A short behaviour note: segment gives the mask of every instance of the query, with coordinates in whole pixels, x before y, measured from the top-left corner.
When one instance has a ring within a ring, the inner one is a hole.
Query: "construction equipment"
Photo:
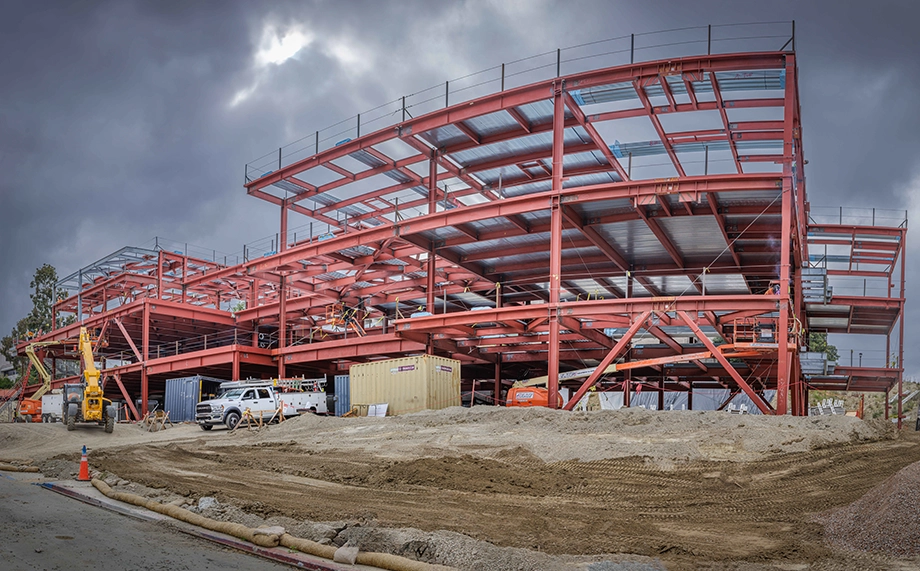
[[[506,407],[519,406],[525,407],[536,406],[548,406],[548,390],[540,387],[547,385],[549,376],[541,376],[525,381],[516,382],[508,392],[506,400]],[[610,364],[604,371],[603,375],[611,374],[620,371],[681,362],[692,362],[712,358],[713,354],[709,351],[675,355]],[[743,358],[759,356],[763,352],[776,351],[780,345],[755,341],[720,345],[717,349],[725,358]],[[597,367],[592,367],[559,373],[558,382],[571,381],[590,377]],[[562,397],[559,395],[559,407],[562,407]]]
[[[81,355],[83,363],[83,380],[78,383],[65,383],[64,389],[63,420],[69,431],[75,429],[77,422],[93,422],[104,426],[105,432],[109,433],[113,432],[116,415],[116,408],[112,405],[110,400],[103,397],[103,388],[100,382],[100,371],[96,368],[92,351],[92,342],[86,327],[81,327],[78,345],[78,351]]]
[[[39,348],[63,344],[63,341],[46,341],[30,343],[25,350],[31,364],[42,379],[42,384],[38,390],[29,398],[25,398],[21,399],[18,413],[19,418],[24,422],[43,422],[42,403],[42,396],[49,391],[51,387],[52,375],[44,366],[43,359],[38,356],[35,351]],[[25,378],[24,383],[29,382]]]
[[[537,406],[544,407],[548,406],[548,391],[545,387],[548,381],[548,377],[544,376],[533,379],[529,381],[516,381],[509,390],[506,396],[506,407],[528,407]],[[558,400],[557,408],[561,408],[564,404],[561,396],[557,394]]]

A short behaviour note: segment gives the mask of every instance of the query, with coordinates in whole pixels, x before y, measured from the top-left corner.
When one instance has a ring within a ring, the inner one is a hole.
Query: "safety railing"
[[[539,81],[588,70],[653,60],[709,54],[764,51],[795,50],[795,21],[773,21],[685,27],[619,36],[570,46],[520,58],[418,90],[337,122],[269,152],[245,165],[245,181],[249,182],[283,167],[360,136],[448,106]]]
[[[809,213],[809,223],[818,225],[823,224],[854,226],[891,227],[898,228],[907,226],[908,210],[896,209],[866,208],[856,207],[835,207],[811,206]]]

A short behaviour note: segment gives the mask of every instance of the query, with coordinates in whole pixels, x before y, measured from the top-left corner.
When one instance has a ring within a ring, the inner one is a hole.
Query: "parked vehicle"
[[[285,418],[295,416],[305,412],[320,414],[327,414],[326,394],[321,391],[296,391],[282,392],[284,381],[264,381],[249,382],[241,381],[222,384],[221,388],[226,389],[218,398],[199,402],[196,407],[196,421],[203,430],[210,430],[215,426],[223,424],[231,429],[235,428],[248,410],[254,418],[269,421],[278,416],[276,413],[281,409]]]

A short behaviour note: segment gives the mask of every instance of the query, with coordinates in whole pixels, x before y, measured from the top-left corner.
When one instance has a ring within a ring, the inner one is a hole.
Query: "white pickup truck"
[[[303,412],[322,414],[327,413],[325,392],[278,392],[273,386],[235,387],[221,394],[217,399],[201,401],[196,405],[196,421],[203,430],[211,430],[214,426],[222,424],[233,430],[239,422],[247,408],[256,419],[261,418],[265,421],[270,421],[282,403],[284,417],[295,416]]]

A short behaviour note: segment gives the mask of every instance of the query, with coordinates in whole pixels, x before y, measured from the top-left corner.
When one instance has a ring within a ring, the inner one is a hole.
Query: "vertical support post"
[[[792,20],[792,51],[795,52],[795,20]]]
[[[435,299],[436,258],[434,244],[432,243],[429,248],[426,272],[427,273],[426,282],[426,310],[433,315],[435,312]]]
[[[315,131],[315,154],[319,154],[319,131]]]
[[[898,386],[897,427],[900,431],[902,427],[903,413],[902,407],[903,401],[904,339],[904,324],[906,296],[905,288],[906,244],[906,232],[902,232],[901,237],[901,254],[900,283],[899,296],[901,300],[899,324],[899,330],[898,375]]]
[[[426,310],[433,315],[436,311],[435,304],[436,299],[435,295],[436,257],[434,243],[431,243],[428,251],[427,276],[426,282],[427,286],[426,291]],[[437,170],[436,151],[432,150],[429,160],[428,195],[428,215],[436,213],[437,197]],[[430,334],[429,342],[427,350],[429,354],[433,354],[433,338]]]
[[[250,287],[249,298],[247,308],[252,308],[257,307],[258,301],[259,278],[250,279]],[[254,347],[258,347],[258,322],[256,319],[251,340],[251,345]]]
[[[631,34],[630,57],[630,64],[634,64],[634,60],[635,38],[635,34]]]
[[[361,134],[361,116],[359,112],[357,115],[356,136],[356,138],[360,138]]]
[[[279,251],[283,252],[287,249],[288,235],[288,216],[287,199],[282,199],[281,209],[280,232],[278,243]]]
[[[693,410],[692,406],[693,400],[693,385],[691,381],[689,384],[689,389],[687,395],[687,410]]]
[[[282,275],[280,278],[280,286],[279,293],[280,297],[279,306],[278,355],[278,379],[285,378],[285,356],[282,351],[285,347],[287,334],[286,327],[286,300],[287,296],[286,285],[286,276]]]
[[[558,408],[558,395],[560,328],[558,309],[561,285],[562,227],[563,216],[559,194],[562,190],[564,133],[564,101],[563,96],[564,82],[558,80],[554,88],[554,108],[552,162],[552,193],[551,216],[549,280],[549,336],[548,359],[548,408]]]
[[[82,268],[78,273],[78,285],[77,308],[77,322],[83,322],[82,307],[82,281],[83,273],[82,275]]]
[[[450,106],[449,105],[449,83],[447,80],[445,83],[445,108]]]
[[[282,164],[282,148],[279,148],[278,155],[278,168],[280,171]]]
[[[185,282],[187,279],[188,267],[188,263],[187,246],[186,250],[183,255],[182,274],[182,296],[181,303],[184,304],[187,302],[187,288]]]
[[[884,420],[887,421],[889,420],[889,411],[890,407],[889,402],[890,397],[889,394],[890,390],[886,390],[884,394],[884,401],[885,399],[884,408]]]
[[[149,387],[148,383],[147,362],[149,355],[150,312],[150,305],[148,300],[145,300],[143,305],[142,318],[142,344],[141,355],[143,358],[141,365],[141,401],[142,412],[146,413],[148,409]]]
[[[231,380],[236,381],[240,380],[240,351],[235,348],[232,354],[232,365]]]
[[[406,118],[406,106],[405,102],[406,98],[405,96],[402,96],[402,122],[405,122]]]
[[[624,393],[623,406],[625,408],[629,408],[631,404],[631,369],[626,371],[626,376],[623,382],[623,389]]]
[[[709,26],[708,24],[707,45],[707,55],[711,55],[711,49],[712,33],[711,35],[712,28],[711,23]]]
[[[660,411],[664,410],[664,394],[665,380],[661,379],[658,383],[658,404],[657,402],[658,410]]]
[[[704,175],[708,175],[709,150],[709,148],[707,144],[704,148]]]
[[[557,78],[561,76],[561,49],[557,48],[557,66],[556,76]]]
[[[501,91],[503,92],[505,89],[505,65],[503,62],[501,65]]]
[[[496,406],[500,406],[501,396],[501,357],[498,353],[498,359],[494,366],[494,379],[495,379],[493,391],[493,401]]]
[[[786,60],[786,73],[787,77],[784,106],[783,169],[780,268],[779,315],[777,326],[777,338],[779,342],[777,376],[777,398],[776,415],[785,415],[788,407],[788,393],[790,386],[790,357],[788,349],[789,328],[790,282],[791,272],[790,261],[791,237],[795,227],[792,200],[794,149],[795,79],[795,55],[787,55]]]

